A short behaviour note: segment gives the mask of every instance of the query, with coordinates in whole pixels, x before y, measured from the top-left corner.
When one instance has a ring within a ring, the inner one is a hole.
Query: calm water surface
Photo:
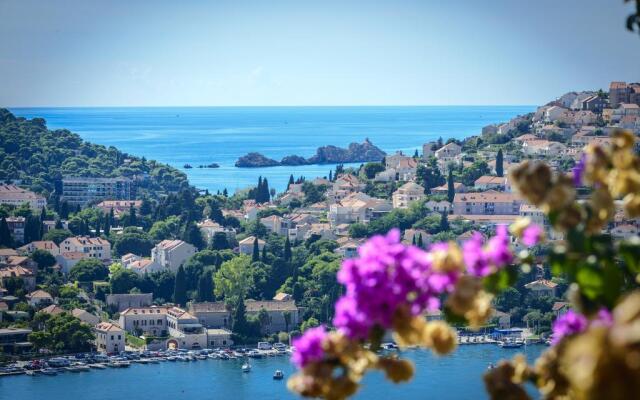
[[[79,373],[66,373],[56,376],[19,376],[0,379],[0,399],[23,400],[58,400],[167,399],[292,399],[297,398],[286,390],[286,381],[273,381],[272,374],[278,368],[285,372],[285,379],[295,371],[286,357],[275,357],[252,361],[253,368],[251,373],[241,373],[241,360],[210,360],[187,363],[181,362],[166,362],[148,365],[133,364],[128,369],[110,369]],[[524,352],[531,361],[544,350],[544,346],[535,345],[520,349],[502,349],[494,345],[469,345],[460,347],[453,356],[438,358],[425,351],[410,351],[404,354],[416,363],[418,373],[410,383],[396,386],[384,379],[381,373],[375,372],[365,379],[363,388],[355,398],[376,400],[405,399],[487,399],[481,378],[489,363],[496,363],[499,359],[510,358],[518,352]]]
[[[49,128],[58,129],[65,128],[79,134],[86,140],[108,146],[114,146],[126,152],[160,161],[184,170],[193,185],[215,191],[225,188],[232,191],[255,184],[259,175],[268,177],[271,186],[281,191],[285,188],[290,174],[310,178],[328,175],[331,165],[243,169],[235,168],[234,163],[241,156],[254,150],[278,160],[287,155],[295,154],[308,157],[314,154],[317,147],[327,145],[345,146],[352,142],[361,142],[367,137],[376,145],[388,152],[403,150],[410,155],[424,143],[442,137],[459,139],[480,133],[483,126],[503,121],[534,110],[534,106],[426,106],[422,107],[204,107],[182,108],[15,108],[10,110],[19,116],[46,118]],[[196,166],[213,162],[220,164],[220,169],[183,169],[184,163]]]

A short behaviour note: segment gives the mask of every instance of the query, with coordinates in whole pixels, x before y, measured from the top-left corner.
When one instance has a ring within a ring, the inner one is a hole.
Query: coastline
[[[257,151],[277,159],[293,154],[309,157],[320,147],[329,143],[345,148],[350,142],[360,142],[367,137],[377,146],[389,154],[399,149],[410,155],[424,143],[442,137],[462,138],[480,134],[482,126],[503,121],[533,110],[534,106],[440,106],[368,107],[216,107],[156,108],[152,107],[80,108],[10,108],[16,115],[29,118],[44,117],[51,129],[67,129],[94,143],[116,147],[127,152],[166,163],[187,174],[190,183],[200,189],[207,189],[214,192],[226,188],[231,193],[256,184],[258,176],[267,177],[271,186],[279,192],[283,191],[291,174],[311,179],[328,175],[330,169],[335,169],[335,164],[329,164],[259,168],[237,168],[233,166],[237,158],[251,151]],[[184,164],[195,165],[217,163],[221,167],[214,169],[199,168],[183,169]],[[356,167],[361,163],[349,164]]]

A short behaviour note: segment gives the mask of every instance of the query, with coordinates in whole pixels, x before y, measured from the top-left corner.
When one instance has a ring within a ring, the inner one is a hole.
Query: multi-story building
[[[104,213],[110,213],[113,209],[114,216],[118,217],[125,213],[131,212],[130,211],[133,207],[136,211],[140,209],[142,202],[141,200],[105,200],[96,205],[95,208],[100,209]]]
[[[421,186],[413,182],[407,182],[395,191],[392,196],[392,200],[393,208],[400,208],[405,209],[409,207],[410,203],[421,200],[425,198],[424,188]]]
[[[246,312],[247,316],[256,316],[264,309],[270,317],[264,333],[268,334],[284,331],[289,331],[300,323],[299,312],[294,300],[289,299],[283,300],[256,301],[249,299],[245,301]],[[197,320],[202,325],[208,328],[227,328],[231,327],[232,321],[232,311],[227,308],[224,302],[205,302],[201,303],[190,303],[189,311]]]
[[[250,236],[239,242],[239,253],[246,255],[253,255],[254,243],[256,241],[256,237]],[[258,239],[258,248],[261,252],[266,243],[264,240]]]
[[[106,263],[111,260],[111,246],[109,242],[101,238],[93,238],[85,236],[78,236],[72,237],[66,239],[60,243],[60,253],[81,253],[90,258],[94,258],[102,261]]]
[[[34,241],[23,246],[18,249],[22,254],[29,254],[37,250],[41,250],[46,251],[50,253],[54,256],[60,255],[60,250],[59,246],[54,243],[56,242],[50,241]]]
[[[161,266],[161,268],[170,270],[175,273],[178,269],[185,261],[196,253],[196,247],[181,240],[163,240],[152,249],[151,254],[151,260]]]
[[[207,242],[211,242],[216,233],[224,233],[229,240],[235,238],[236,232],[235,228],[224,227],[216,222],[209,219],[205,219],[197,224],[201,231]]]
[[[125,332],[122,328],[115,324],[107,322],[103,322],[95,325],[95,344],[99,352],[109,354],[118,353],[125,350]]]
[[[24,217],[7,217],[6,220],[9,230],[14,241],[18,243],[24,243],[24,237],[26,221]]]
[[[392,207],[392,203],[387,200],[370,197],[364,193],[358,192],[350,195],[338,202],[330,205],[328,216],[331,226],[336,226],[345,223],[368,223],[372,220],[377,218],[391,211]]]
[[[499,192],[490,190],[485,192],[465,193],[457,193],[454,198],[453,207],[453,213],[456,215],[519,215],[520,211],[520,207],[523,202],[515,193]]]
[[[153,301],[153,293],[125,293],[123,294],[110,294],[106,296],[106,304],[111,307],[115,309],[119,312],[129,308],[138,308],[147,307],[151,305]]]
[[[62,199],[73,205],[77,205],[84,206],[91,202],[101,200],[132,200],[135,196],[135,186],[131,180],[123,177],[113,178],[81,177],[65,177],[62,182],[63,184],[63,192]]]
[[[32,210],[36,211],[40,211],[47,203],[45,198],[33,192],[14,185],[0,185],[0,204],[4,204],[16,207],[18,207],[25,203],[27,203]]]
[[[616,108],[622,103],[629,103],[630,89],[626,82],[618,82],[614,81],[610,83],[609,96],[609,100],[612,108]]]

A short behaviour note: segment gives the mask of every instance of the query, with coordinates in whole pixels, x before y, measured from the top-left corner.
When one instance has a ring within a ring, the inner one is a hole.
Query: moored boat
[[[276,380],[282,380],[284,378],[284,374],[283,371],[279,370],[277,370],[274,372],[273,379]]]

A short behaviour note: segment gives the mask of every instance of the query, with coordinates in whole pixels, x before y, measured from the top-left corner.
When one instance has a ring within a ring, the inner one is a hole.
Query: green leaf
[[[576,280],[580,287],[581,292],[589,299],[593,300],[602,295],[604,286],[603,277],[601,272],[585,264],[583,264],[578,270],[576,276]]]

